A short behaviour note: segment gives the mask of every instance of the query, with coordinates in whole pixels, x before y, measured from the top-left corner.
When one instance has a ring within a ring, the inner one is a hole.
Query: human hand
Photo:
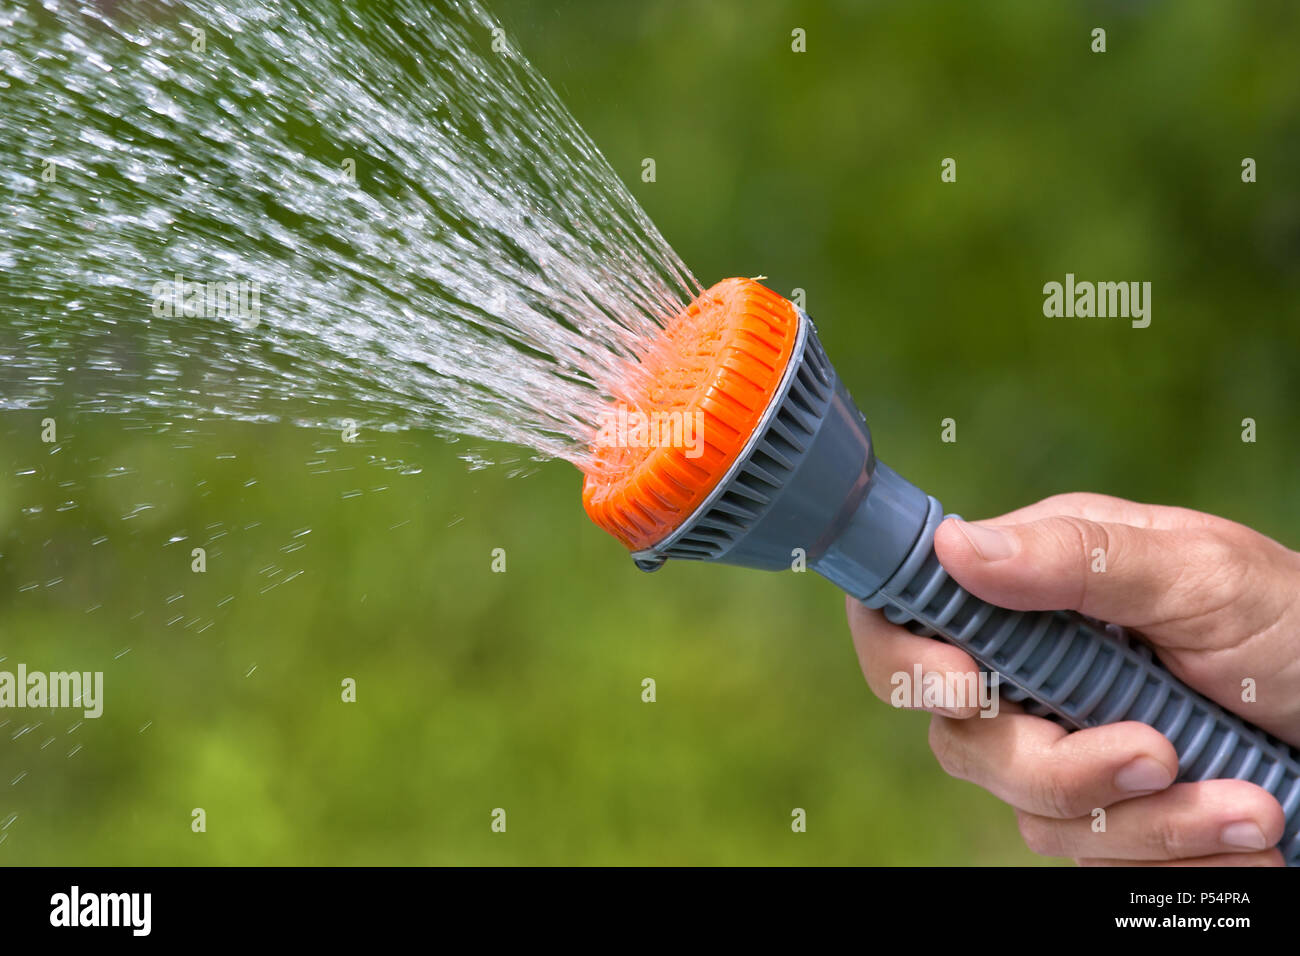
[[[1013,610],[1070,609],[1141,632],[1174,676],[1216,702],[1289,743],[1300,745],[1300,555],[1249,528],[1211,515],[1090,494],[1059,495],[988,522],[966,523],[949,519],[935,532],[935,551],[948,573],[977,597]],[[1282,865],[1275,845],[1285,826],[1281,806],[1266,790],[1245,781],[1223,780],[1173,784],[1178,760],[1172,744],[1154,728],[1132,720],[1070,733],[1005,701],[997,717],[975,720],[975,706],[931,718],[930,743],[944,771],[987,789],[1016,809],[1022,835],[1035,853],[1076,858],[1080,863],[1163,863]],[[972,658],[957,647],[914,635],[850,598],[847,609],[856,649],[870,688],[885,701],[890,698],[892,676],[921,664],[923,671],[965,675],[978,669]],[[1095,833],[1092,812],[1107,808],[1107,829]],[[1243,679],[1254,680],[1255,701],[1243,704]],[[1097,548],[1105,557],[1105,573],[1092,571]]]

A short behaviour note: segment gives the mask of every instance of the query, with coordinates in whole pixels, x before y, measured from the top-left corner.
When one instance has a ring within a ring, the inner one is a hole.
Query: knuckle
[[[1200,530],[1189,535],[1188,547],[1194,560],[1194,565],[1203,572],[1206,578],[1219,578],[1226,572],[1233,572],[1242,570],[1244,550],[1236,543],[1230,540],[1226,535],[1214,530]]]
[[[940,766],[948,775],[958,779],[967,779],[969,761],[965,746],[959,743],[952,728],[954,721],[938,716],[931,718],[929,733],[929,745]]]
[[[1184,556],[1180,572],[1170,591],[1178,605],[1205,614],[1231,603],[1240,592],[1249,575],[1249,551],[1218,530],[1205,529],[1189,532],[1183,542]]]
[[[1082,796],[1074,786],[1058,773],[1046,773],[1033,782],[1033,792],[1035,800],[1045,816],[1060,819],[1074,818],[1085,812]]]
[[[1041,504],[1053,506],[1054,510],[1065,513],[1070,513],[1081,509],[1081,507],[1089,503],[1094,496],[1087,492],[1063,492],[1048,496],[1042,500]]]
[[[1186,843],[1176,817],[1171,815],[1162,815],[1153,820],[1144,833],[1145,842],[1148,848],[1163,859],[1178,859],[1183,856]]]
[[[1063,516],[1056,521],[1057,543],[1064,555],[1068,556],[1068,564],[1077,569],[1077,590],[1073,606],[1080,607],[1087,605],[1089,587],[1093,577],[1091,569],[1095,555],[1099,550],[1108,565],[1116,562],[1117,556],[1113,553],[1114,544],[1105,526],[1096,522],[1072,516]]]
[[[1097,547],[1108,549],[1109,537],[1104,525],[1077,516],[1062,516],[1059,520],[1065,545],[1077,548],[1087,554]]]
[[[1026,846],[1034,853],[1044,856],[1062,856],[1059,828],[1053,821],[1017,809],[1016,813],[1019,832]]]

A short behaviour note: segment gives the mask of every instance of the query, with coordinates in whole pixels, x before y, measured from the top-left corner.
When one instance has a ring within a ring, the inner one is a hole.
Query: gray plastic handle
[[[932,497],[923,531],[901,566],[864,604],[884,611],[887,618],[920,634],[939,637],[967,651],[983,668],[999,673],[1003,697],[1023,701],[1031,712],[1053,717],[1073,730],[1132,719],[1155,727],[1173,743],[1179,757],[1179,781],[1233,778],[1254,782],[1278,798],[1286,816],[1285,832],[1279,846],[1289,865],[1300,865],[1300,760],[1293,749],[1197,694],[1172,675],[1141,641],[1132,640],[1120,629],[1068,611],[1011,611],[977,599],[948,576],[935,555],[932,537],[945,516],[939,503]]]

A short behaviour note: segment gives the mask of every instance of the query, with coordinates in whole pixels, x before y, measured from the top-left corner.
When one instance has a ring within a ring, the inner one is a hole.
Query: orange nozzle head
[[[611,406],[592,447],[593,464],[585,471],[583,506],[592,520],[634,551],[651,547],[670,535],[707,497],[742,452],[780,386],[797,338],[799,318],[796,308],[783,297],[752,280],[731,277],[709,288],[669,321],[646,352],[625,400]]]

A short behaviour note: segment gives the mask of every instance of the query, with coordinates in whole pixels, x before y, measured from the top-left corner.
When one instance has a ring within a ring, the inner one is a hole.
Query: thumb
[[[1139,627],[1178,616],[1176,612],[1162,617],[1172,587],[1208,555],[1180,540],[1191,532],[1151,529],[1068,516],[1055,516],[1021,524],[968,523],[951,517],[943,522],[935,534],[935,550],[946,571],[961,585],[983,600],[1014,610],[1068,609],[1124,626]]]

